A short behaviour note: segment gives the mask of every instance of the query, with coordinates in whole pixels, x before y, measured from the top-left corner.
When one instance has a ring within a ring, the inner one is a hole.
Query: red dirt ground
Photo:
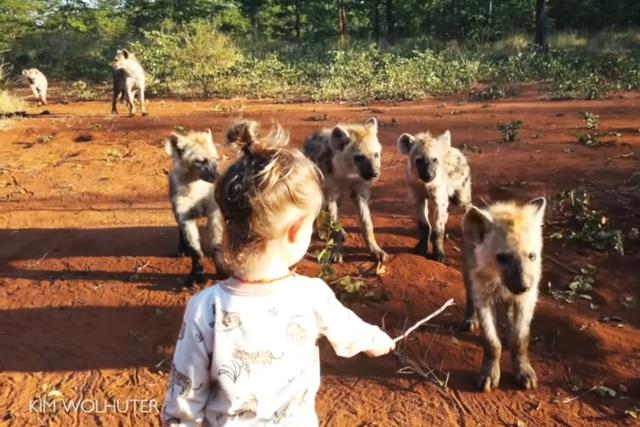
[[[178,239],[167,196],[167,172],[170,166],[160,141],[178,125],[196,129],[211,128],[218,142],[233,119],[242,116],[260,120],[265,127],[275,119],[291,131],[291,143],[297,147],[314,128],[373,115],[382,120],[383,176],[373,189],[372,208],[378,241],[391,255],[387,274],[377,281],[391,296],[387,303],[359,301],[350,306],[370,322],[380,324],[382,316],[391,335],[401,332],[406,315],[410,324],[453,296],[458,304],[412,335],[404,346],[409,357],[449,375],[447,387],[441,387],[418,376],[397,371],[405,366],[395,357],[340,359],[322,342],[323,378],[317,406],[322,426],[561,425],[575,427],[597,425],[638,425],[627,412],[640,404],[640,338],[639,241],[627,240],[625,256],[604,254],[575,244],[547,240],[541,297],[532,329],[531,357],[541,382],[538,391],[516,390],[507,353],[504,357],[501,389],[487,394],[474,391],[474,379],[481,360],[480,336],[460,333],[455,328],[462,318],[464,294],[460,270],[460,212],[455,210],[448,225],[450,266],[444,266],[409,253],[416,241],[416,229],[404,182],[404,161],[394,146],[400,132],[452,130],[454,146],[478,146],[479,152],[470,154],[475,204],[510,198],[524,201],[543,194],[552,199],[562,189],[587,188],[594,195],[594,205],[625,233],[639,224],[640,200],[622,186],[640,167],[640,93],[626,93],[614,99],[583,102],[545,102],[534,92],[512,100],[462,103],[452,98],[413,103],[379,104],[364,106],[243,102],[241,112],[215,112],[215,102],[151,99],[149,117],[110,117],[108,101],[57,104],[32,109],[33,117],[0,123],[0,425],[121,426],[158,425],[157,415],[139,412],[91,414],[29,412],[29,402],[48,388],[60,391],[66,399],[163,399],[167,383],[167,366],[190,291],[173,291],[188,270],[189,260],[171,257]],[[574,275],[571,271],[591,263],[597,267],[592,301],[558,302],[549,296],[547,284],[564,289]],[[349,203],[344,204],[344,222],[350,234],[341,273],[354,273],[358,265],[369,261]],[[621,136],[602,137],[612,144],[592,149],[576,143],[583,109],[600,114],[602,131],[620,131]],[[496,122],[523,120],[520,141],[510,144],[497,143]],[[616,397],[601,397],[585,391],[600,383],[617,391]],[[318,266],[311,255],[299,265],[301,273],[318,274]],[[620,326],[597,319],[615,315],[623,319]],[[547,236],[558,226],[549,214]],[[326,114],[328,119],[319,123],[308,118]],[[574,396],[580,396],[566,404],[557,401]],[[238,106],[238,102],[222,102],[218,105]]]

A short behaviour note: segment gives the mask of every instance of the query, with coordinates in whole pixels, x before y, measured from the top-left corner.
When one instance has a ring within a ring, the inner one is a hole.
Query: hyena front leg
[[[148,114],[146,110],[146,105],[145,96],[144,92],[145,90],[144,86],[140,86],[142,87],[139,87],[139,92],[140,108],[143,116],[147,116]]]
[[[124,99],[125,95],[123,90],[118,83],[118,81],[114,76],[113,86],[112,105],[112,109],[111,111],[112,115],[117,115],[117,108],[116,106],[119,96],[122,95],[122,99]]]
[[[428,244],[431,233],[431,226],[428,218],[429,210],[427,198],[419,198],[416,202],[416,214],[418,223],[419,239],[413,251],[416,254],[421,255],[426,257],[428,253]]]
[[[500,359],[502,350],[502,346],[498,334],[496,324],[496,315],[494,307],[490,305],[485,305],[477,310],[480,325],[483,333],[484,345],[483,363],[478,378],[478,388],[483,391],[489,391],[498,387],[500,379]]]
[[[334,246],[330,249],[329,262],[334,263],[343,263],[343,256],[342,254],[344,241],[346,240],[346,233],[342,227],[339,231],[332,231],[330,237],[334,244]],[[332,226],[339,223],[338,214],[338,201],[339,195],[335,193],[330,193],[327,198],[326,206],[329,214],[330,221]]]
[[[446,224],[448,219],[448,199],[444,201],[437,199],[433,207],[432,223],[434,224],[434,229],[431,238],[433,249],[433,259],[438,262],[446,264],[447,260],[444,250],[444,240]]]
[[[179,228],[178,231],[179,237],[179,241],[177,251],[176,253],[178,257],[182,257],[186,255],[188,250],[187,249],[186,241],[181,228]]]
[[[45,105],[47,104],[46,95],[46,94],[43,90],[39,89],[37,89],[38,95],[38,99],[40,104]]]
[[[467,266],[463,266],[463,277],[465,289],[466,297],[466,306],[464,320],[461,326],[461,330],[465,332],[473,332],[478,326],[478,322],[477,315],[475,311],[473,300],[472,285],[470,270]]]
[[[521,387],[528,390],[537,388],[537,377],[528,357],[528,351],[530,327],[534,309],[534,304],[529,301],[517,301],[512,308],[513,312],[509,330],[509,342],[512,359],[512,364],[516,378],[516,380]]]
[[[196,221],[195,219],[178,219],[180,230],[185,240],[188,255],[191,257],[192,263],[191,272],[187,278],[186,285],[191,286],[195,283],[204,283],[203,264],[204,255],[201,248],[199,234]]]
[[[357,209],[359,219],[363,233],[364,238],[371,253],[381,262],[385,262],[388,258],[388,254],[382,250],[376,242],[374,232],[370,211],[368,194],[354,191],[351,194],[352,199]]]
[[[216,272],[219,277],[225,274],[225,264],[222,249],[224,222],[222,214],[219,208],[215,208],[208,218],[207,225],[207,234],[210,238],[212,251],[213,260],[216,267]]]
[[[134,116],[134,96],[132,88],[127,85],[125,91],[125,98],[129,112],[129,116],[132,117]]]

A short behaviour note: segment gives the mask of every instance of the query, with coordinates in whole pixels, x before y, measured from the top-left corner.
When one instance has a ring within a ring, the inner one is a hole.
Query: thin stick
[[[50,251],[48,251],[50,250],[46,251],[42,257],[36,261],[35,265],[37,265],[47,257]]]
[[[447,301],[437,310],[426,317],[422,319],[417,322],[412,326],[406,330],[403,334],[393,339],[393,341],[397,343],[399,341],[405,338],[416,329],[423,324],[427,322],[445,310],[449,306],[454,304],[453,297]]]
[[[585,396],[601,386],[601,384],[599,384],[594,386],[582,393],[578,395],[574,396],[570,398],[566,398],[559,400],[558,399],[558,403],[566,404],[579,399]]]
[[[607,159],[610,160],[622,158],[625,158],[633,156],[636,153],[632,152],[628,152],[628,153],[621,154],[612,156]]]
[[[581,273],[576,270],[562,263],[548,254],[545,254],[543,258],[548,259],[551,261],[555,264],[576,275],[578,275]]]

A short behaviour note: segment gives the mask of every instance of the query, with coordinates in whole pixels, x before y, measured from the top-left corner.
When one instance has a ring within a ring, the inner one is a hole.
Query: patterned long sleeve
[[[212,309],[204,301],[204,295],[200,294],[190,300],[185,310],[183,321],[176,345],[170,377],[169,385],[161,417],[163,426],[172,426],[188,427],[200,425],[203,421],[205,407],[209,398],[211,383],[210,376],[211,352],[213,336],[209,331],[205,332],[209,322],[213,321]]]
[[[345,357],[351,357],[360,352],[370,350],[378,342],[385,342],[389,339],[386,333],[376,326],[365,322],[352,311],[339,302],[327,284],[320,280],[318,290],[320,294],[315,307],[320,333],[328,339],[338,356]]]

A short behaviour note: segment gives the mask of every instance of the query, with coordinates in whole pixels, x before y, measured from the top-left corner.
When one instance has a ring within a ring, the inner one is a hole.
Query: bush
[[[149,87],[153,90],[154,85],[158,86],[157,91],[164,92],[175,92],[198,93],[207,97],[215,94],[226,71],[242,59],[242,55],[230,38],[219,31],[216,24],[203,21],[197,21],[178,27],[168,21],[163,25],[163,29],[159,30],[144,32],[144,41],[131,44],[131,50],[139,56],[146,70],[151,76]],[[196,91],[193,86],[199,87]]]
[[[8,78],[12,67],[8,64],[4,62],[4,59],[0,57],[0,115],[4,115],[19,112],[24,112],[27,108],[27,104],[23,99],[15,96],[5,89]]]
[[[25,101],[21,98],[17,97],[12,94],[7,90],[0,90],[0,115],[9,115],[13,113],[23,112],[27,109],[27,105]]]

